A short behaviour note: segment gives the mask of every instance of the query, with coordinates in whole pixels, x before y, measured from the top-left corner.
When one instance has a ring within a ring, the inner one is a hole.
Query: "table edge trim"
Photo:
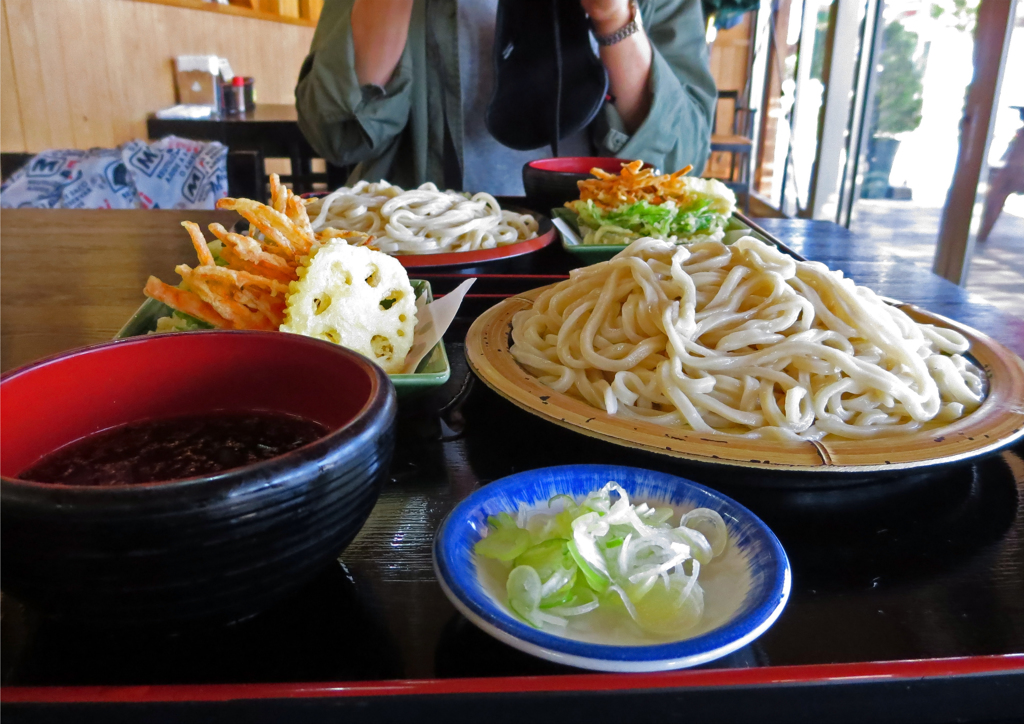
[[[578,674],[543,676],[344,682],[171,685],[103,686],[0,686],[0,703],[12,704],[223,702],[237,700],[396,696],[402,695],[489,694],[540,692],[581,692],[736,686],[755,686],[797,684],[840,684],[866,681],[937,678],[971,675],[1011,673],[1024,670],[1024,653],[953,658],[725,669],[688,670],[650,674]]]

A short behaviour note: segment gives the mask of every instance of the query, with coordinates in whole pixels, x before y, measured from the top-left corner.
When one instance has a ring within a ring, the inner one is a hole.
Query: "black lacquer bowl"
[[[1,588],[46,614],[100,624],[173,626],[184,621],[226,622],[256,614],[309,580],[334,559],[357,534],[375,504],[393,452],[397,398],[392,383],[379,367],[357,354],[330,343],[290,334],[210,331],[129,339],[69,352],[8,373],[0,383],[0,535],[2,539]],[[218,410],[268,410],[304,416],[328,427],[328,435],[284,455],[210,476],[147,484],[92,487],[27,482],[15,477],[44,454],[88,434],[123,423]]]

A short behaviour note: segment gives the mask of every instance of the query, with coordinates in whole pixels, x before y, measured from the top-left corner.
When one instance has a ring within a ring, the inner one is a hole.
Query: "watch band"
[[[627,24],[615,32],[608,35],[599,35],[595,34],[595,38],[598,45],[604,47],[613,45],[642,30],[642,20],[636,0],[630,0],[630,6],[632,13],[632,18]]]

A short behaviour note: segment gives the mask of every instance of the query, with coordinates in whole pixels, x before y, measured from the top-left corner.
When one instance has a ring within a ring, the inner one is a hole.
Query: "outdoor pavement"
[[[1024,217],[1009,213],[1004,209],[988,239],[984,243],[976,244],[968,278],[967,289],[1003,311],[1024,319]],[[891,252],[931,269],[934,257],[942,209],[917,207],[907,201],[861,199],[856,206],[855,217],[850,228],[858,234],[867,235],[890,248]]]

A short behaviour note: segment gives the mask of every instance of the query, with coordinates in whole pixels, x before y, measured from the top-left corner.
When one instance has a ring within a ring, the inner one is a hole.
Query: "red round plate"
[[[551,244],[557,236],[557,232],[549,218],[540,213],[513,206],[504,206],[501,208],[519,213],[532,215],[538,222],[538,235],[534,238],[495,248],[462,252],[452,252],[432,254],[397,254],[393,255],[406,268],[421,268],[461,266],[483,262],[508,259],[524,255],[544,248]],[[303,194],[303,198],[312,198],[328,195],[322,191]]]
[[[543,214],[514,207],[502,207],[517,213],[530,214],[538,221],[538,235],[534,238],[495,248],[462,252],[453,252],[433,254],[416,254],[394,255],[405,268],[419,268],[464,265],[516,257],[542,249],[552,243],[558,234],[549,218]]]

